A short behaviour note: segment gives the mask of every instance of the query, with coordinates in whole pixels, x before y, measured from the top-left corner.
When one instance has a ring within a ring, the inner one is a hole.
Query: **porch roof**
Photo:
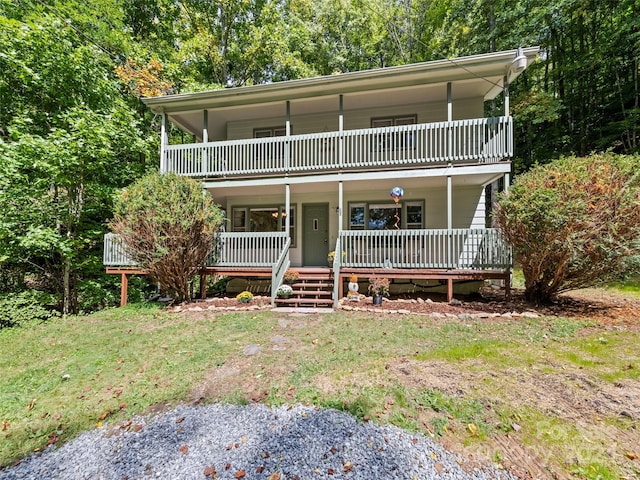
[[[222,204],[226,203],[228,197],[253,196],[259,190],[262,198],[272,196],[283,196],[285,185],[290,184],[293,193],[312,193],[337,192],[337,183],[342,181],[347,191],[364,191],[387,190],[400,181],[407,195],[412,189],[445,188],[447,176],[451,176],[453,189],[471,186],[485,186],[509,173],[512,164],[505,162],[489,164],[452,167],[446,166],[425,169],[420,168],[398,171],[390,170],[362,172],[343,172],[293,177],[274,177],[204,181],[204,187],[211,190],[216,202]]]
[[[455,86],[455,97],[493,99],[502,91],[505,74],[511,82],[521,73],[522,69],[512,68],[517,50],[505,51],[384,68],[266,84],[229,88],[211,91],[143,98],[143,102],[155,113],[167,113],[171,121],[192,134],[199,135],[202,130],[202,119],[196,120],[189,113],[206,110],[215,110],[219,115],[221,109],[229,109],[224,115],[232,115],[233,109],[250,106],[267,106],[288,101],[334,97],[341,94],[349,97],[352,104],[356,105],[363,100],[366,93],[375,94],[378,100],[384,100],[379,94],[381,90],[394,90],[393,100],[395,104],[415,102],[416,87],[420,87],[419,98],[427,97],[431,89],[437,89],[437,94],[432,97],[442,98],[441,87],[451,81]],[[527,66],[534,61],[540,47],[528,47],[523,50]],[[300,113],[316,112],[319,105],[309,105],[305,108],[302,103],[298,108]]]

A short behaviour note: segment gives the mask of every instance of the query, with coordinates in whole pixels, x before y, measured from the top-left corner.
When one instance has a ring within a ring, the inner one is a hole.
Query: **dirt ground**
[[[560,418],[573,424],[587,442],[605,446],[605,454],[614,459],[616,464],[631,466],[623,469],[630,474],[624,478],[637,478],[640,449],[640,382],[629,380],[608,385],[588,376],[577,366],[567,366],[552,372],[534,368],[526,371],[496,371],[484,373],[498,379],[493,385],[501,385],[500,396],[509,395],[511,406],[516,408],[533,405],[553,418]],[[429,315],[432,321],[470,317],[489,322],[497,316],[553,316],[588,320],[594,323],[594,329],[636,331],[640,328],[640,297],[612,290],[590,289],[562,295],[554,305],[536,307],[525,303],[522,290],[515,290],[510,300],[505,299],[503,292],[489,289],[481,294],[448,304],[443,299],[433,296],[429,299],[416,297],[392,298],[376,308],[366,298],[359,302],[344,303],[347,309],[365,310],[382,309],[396,313]],[[560,459],[552,452],[544,451],[534,445],[526,445],[513,433],[496,433],[479,445],[469,446],[462,441],[463,436],[451,432],[440,438],[446,447],[472,460],[500,462],[504,467],[522,479],[575,479],[566,472],[571,470],[571,462],[584,463],[586,458],[564,459],[566,469],[559,466]],[[392,378],[410,389],[435,389],[457,398],[473,391],[477,397],[482,382],[477,373],[443,362],[428,362],[399,358],[387,364],[387,372]],[[213,373],[201,388],[217,388],[222,384],[229,386],[236,383],[233,378],[243,377],[245,358],[236,365],[227,364]],[[232,298],[181,306],[185,314],[196,315],[201,309],[238,308],[238,302]],[[426,410],[420,414],[420,420],[427,432],[434,412]],[[269,308],[269,298],[256,298],[252,308]],[[554,424],[550,421],[536,429],[554,431]],[[620,425],[603,422],[603,418],[621,418]],[[487,404],[491,405],[495,396],[487,390]],[[194,400],[204,397],[204,392],[194,392]],[[262,401],[261,394],[247,397],[255,401]],[[573,442],[571,437],[560,441]],[[567,435],[557,430],[557,435]]]

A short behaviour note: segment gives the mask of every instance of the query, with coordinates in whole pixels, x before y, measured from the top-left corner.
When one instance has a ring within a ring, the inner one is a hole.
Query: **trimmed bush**
[[[525,279],[525,293],[527,300],[536,303],[548,302],[561,292],[597,285],[615,280],[637,271],[640,249],[640,156],[623,156],[607,153],[582,158],[570,157],[560,159],[550,164],[539,166],[518,177],[512,188],[499,199],[496,214],[497,224],[505,239],[513,248],[515,260],[521,265]]]

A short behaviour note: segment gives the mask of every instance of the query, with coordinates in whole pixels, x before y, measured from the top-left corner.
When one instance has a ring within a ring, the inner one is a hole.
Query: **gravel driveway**
[[[381,427],[369,422],[362,423],[345,413],[302,406],[270,408],[260,404],[240,406],[214,404],[206,406],[181,406],[169,412],[149,418],[135,417],[132,422],[117,429],[105,427],[86,433],[58,448],[51,447],[43,453],[33,455],[15,466],[0,471],[0,479],[102,479],[124,480],[160,478],[165,479],[261,479],[265,480],[316,479],[400,479],[404,480],[451,479],[515,479],[510,474],[487,466],[484,470],[473,469],[460,458],[447,451],[427,437],[390,426]]]

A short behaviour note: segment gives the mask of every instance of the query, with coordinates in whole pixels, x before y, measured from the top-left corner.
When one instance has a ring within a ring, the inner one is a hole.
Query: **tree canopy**
[[[640,0],[555,0],[543,3],[532,0],[80,0],[0,0],[0,210],[0,275],[5,289],[35,287],[58,294],[62,311],[82,309],[82,282],[100,279],[99,241],[111,213],[111,192],[139,178],[149,168],[157,168],[157,122],[139,100],[138,96],[196,91],[233,85],[247,85],[453,57],[540,44],[540,58],[511,85],[511,111],[515,120],[515,169],[517,174],[565,155],[584,155],[597,151],[636,154],[640,147]],[[486,107],[501,112],[500,98]]]

